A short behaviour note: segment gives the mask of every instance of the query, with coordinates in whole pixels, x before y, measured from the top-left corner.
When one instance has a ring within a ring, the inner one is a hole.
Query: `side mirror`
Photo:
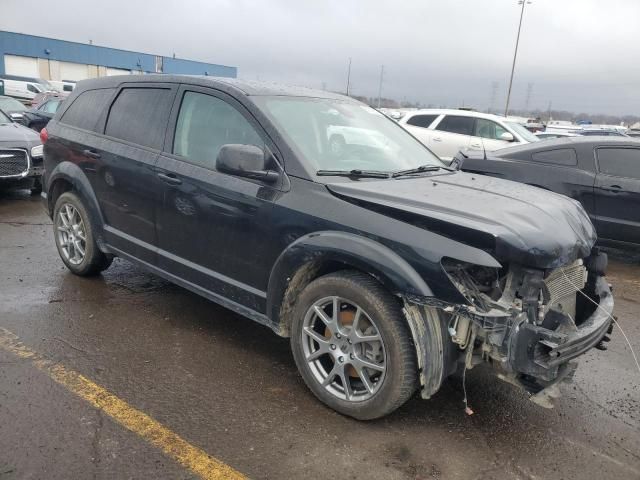
[[[278,172],[271,170],[267,170],[267,161],[264,150],[253,145],[235,144],[226,144],[221,147],[216,160],[216,167],[219,171],[233,175],[260,180],[269,183],[274,183],[278,180],[280,176]]]
[[[515,137],[509,132],[505,132],[500,135],[500,140],[511,142],[515,141]]]

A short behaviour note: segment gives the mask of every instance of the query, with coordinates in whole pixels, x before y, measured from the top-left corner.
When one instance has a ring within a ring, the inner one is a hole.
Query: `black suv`
[[[205,77],[148,75],[139,77],[113,77],[81,82],[45,129],[46,207],[54,222],[54,238],[63,263],[77,275],[95,274],[107,268],[115,255],[124,258],[270,328],[279,335],[290,337],[294,358],[304,381],[319,399],[339,412],[361,419],[377,418],[395,410],[419,388],[424,399],[433,396],[449,375],[487,359],[500,373],[500,377],[523,387],[541,404],[559,380],[570,377],[575,365],[569,361],[606,339],[612,324],[613,299],[604,276],[607,258],[592,249],[597,236],[581,205],[565,197],[515,183],[464,173],[445,165],[409,133],[377,111],[347,97],[319,91]]]

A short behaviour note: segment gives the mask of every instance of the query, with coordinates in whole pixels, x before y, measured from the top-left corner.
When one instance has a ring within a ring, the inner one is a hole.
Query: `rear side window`
[[[214,96],[193,92],[186,92],[181,105],[176,126],[173,150],[174,154],[187,158],[196,163],[209,168],[215,168],[216,158],[222,146],[228,144],[236,144],[253,145],[264,149],[265,143],[253,127],[238,110],[228,103]]]
[[[408,119],[406,123],[409,125],[417,126],[420,127],[425,128],[429,127],[438,116],[439,115],[415,115]]]
[[[472,117],[450,115],[446,115],[435,128],[437,130],[466,135],[472,135],[474,126],[474,118]]]
[[[111,97],[116,89],[105,89],[91,90],[81,93],[64,113],[60,121],[62,123],[83,129],[93,131],[97,131],[98,122]]]
[[[532,160],[545,163],[568,166],[573,166],[577,165],[577,156],[574,149],[564,148],[565,149],[546,150],[548,151],[537,152],[532,154]]]
[[[640,149],[632,148],[599,148],[597,151],[597,156],[599,171],[604,174],[621,177],[640,179]]]
[[[106,135],[125,141],[156,149],[162,149],[168,117],[173,98],[171,89],[159,88],[124,88],[111,106],[105,130]]]

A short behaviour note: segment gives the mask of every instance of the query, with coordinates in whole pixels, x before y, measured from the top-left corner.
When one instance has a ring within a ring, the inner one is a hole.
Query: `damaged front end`
[[[499,269],[478,266],[448,258],[442,259],[442,267],[453,284],[466,300],[464,304],[447,304],[436,300],[411,298],[411,302],[436,307],[446,313],[448,335],[452,344],[457,345],[458,357],[468,369],[483,361],[487,361],[497,368],[499,378],[524,388],[535,402],[546,407],[551,407],[550,399],[558,395],[557,383],[572,377],[575,367],[574,359],[593,347],[604,350],[612,329],[613,297],[605,276],[607,257],[595,249],[590,256],[551,270],[529,268],[512,263]]]

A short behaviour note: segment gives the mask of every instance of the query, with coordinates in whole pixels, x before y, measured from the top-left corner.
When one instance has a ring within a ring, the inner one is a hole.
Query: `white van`
[[[72,92],[75,86],[76,82],[65,80],[59,81],[49,80],[48,82],[53,88],[57,92],[65,94]]]
[[[47,81],[35,78],[23,77],[11,75],[2,75],[0,77],[4,82],[4,87],[5,95],[10,96],[25,101],[32,100],[38,93],[42,93],[46,91],[52,91],[53,88]]]

